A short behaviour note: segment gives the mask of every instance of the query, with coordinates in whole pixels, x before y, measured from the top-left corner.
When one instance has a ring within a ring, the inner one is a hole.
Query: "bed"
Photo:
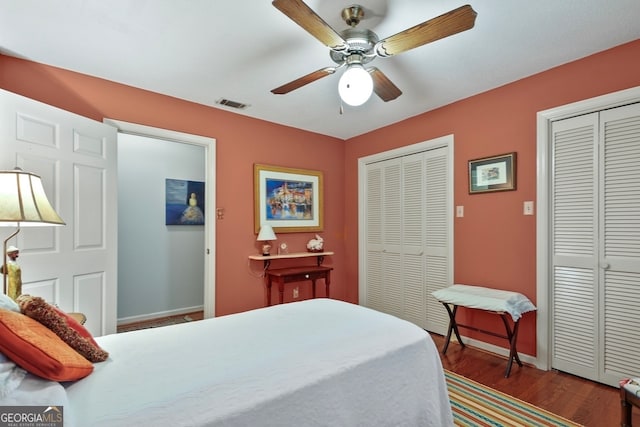
[[[79,381],[61,383],[45,380],[28,373],[21,384],[8,396],[0,397],[0,406],[8,404],[58,405],[64,407],[65,426],[254,426],[440,426],[454,425],[442,367],[436,347],[427,332],[406,321],[357,305],[330,299],[311,299],[200,321],[99,337],[95,341],[110,354],[106,361],[94,364],[93,372]]]

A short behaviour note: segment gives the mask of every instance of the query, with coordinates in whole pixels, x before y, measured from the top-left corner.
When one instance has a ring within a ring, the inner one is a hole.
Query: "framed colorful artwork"
[[[276,233],[304,232],[323,231],[323,174],[319,171],[254,164],[254,225],[255,233],[259,232],[261,225],[270,224]]]

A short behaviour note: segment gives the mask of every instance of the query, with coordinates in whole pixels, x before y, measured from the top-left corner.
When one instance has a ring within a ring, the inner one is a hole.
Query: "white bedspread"
[[[312,299],[196,322],[101,337],[96,340],[111,354],[106,362],[96,364],[91,375],[66,387],[70,403],[64,413],[78,426],[319,426],[448,426],[453,424],[442,366],[434,343],[426,332],[413,324],[360,306],[329,299]]]
[[[432,294],[438,301],[466,307],[499,312],[506,312],[510,314],[514,322],[520,319],[523,313],[536,310],[535,305],[525,296],[516,292],[500,290],[477,286],[463,285],[457,284],[446,288],[435,291]]]

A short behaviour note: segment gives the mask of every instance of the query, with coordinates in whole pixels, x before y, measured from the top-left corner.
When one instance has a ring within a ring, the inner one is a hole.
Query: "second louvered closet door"
[[[640,103],[626,106],[559,121],[553,124],[552,201],[552,269],[551,278],[552,366],[557,369],[615,386],[620,378],[640,375],[640,296],[640,166]]]

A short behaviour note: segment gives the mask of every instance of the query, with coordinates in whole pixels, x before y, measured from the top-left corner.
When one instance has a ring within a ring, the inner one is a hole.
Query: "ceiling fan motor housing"
[[[347,58],[354,54],[358,54],[362,56],[362,60],[361,63],[365,64],[375,59],[374,48],[379,39],[377,35],[372,30],[364,29],[350,28],[341,32],[340,34],[345,40],[348,46],[347,49],[338,51],[330,50],[330,56],[333,61],[341,66],[345,62]]]

